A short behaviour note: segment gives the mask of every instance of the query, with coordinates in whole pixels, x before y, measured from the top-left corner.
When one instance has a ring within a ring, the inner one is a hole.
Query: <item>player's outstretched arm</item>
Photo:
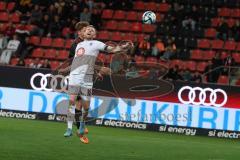
[[[110,53],[117,53],[122,52],[126,52],[133,46],[129,43],[127,43],[123,45],[111,46],[108,45],[105,50]]]

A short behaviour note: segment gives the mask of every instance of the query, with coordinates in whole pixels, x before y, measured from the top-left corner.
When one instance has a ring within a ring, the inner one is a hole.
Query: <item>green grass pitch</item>
[[[102,127],[92,126],[88,126],[90,132],[88,136],[91,144],[82,144],[75,135],[70,138],[64,138],[63,136],[66,126],[64,123],[30,120],[23,120],[7,118],[0,118],[0,160],[88,160],[138,160],[220,160],[234,160],[239,159],[240,151],[240,144],[238,140],[232,140],[203,137],[192,137],[180,135],[154,132]]]

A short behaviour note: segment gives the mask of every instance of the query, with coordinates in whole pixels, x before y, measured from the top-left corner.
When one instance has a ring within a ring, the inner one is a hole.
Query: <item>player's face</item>
[[[96,36],[96,31],[94,27],[88,26],[89,27],[85,27],[83,36],[84,36],[85,39],[94,39]]]

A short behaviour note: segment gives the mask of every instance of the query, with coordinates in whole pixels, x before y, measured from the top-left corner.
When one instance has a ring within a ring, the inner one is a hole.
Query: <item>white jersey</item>
[[[79,43],[78,44],[75,51],[75,55],[72,63],[70,75],[72,74],[76,75],[77,74],[84,75],[88,74],[93,75],[94,73],[94,64],[95,66],[96,57],[98,56],[99,52],[104,50],[106,46],[105,44],[99,41],[95,40],[85,40]]]

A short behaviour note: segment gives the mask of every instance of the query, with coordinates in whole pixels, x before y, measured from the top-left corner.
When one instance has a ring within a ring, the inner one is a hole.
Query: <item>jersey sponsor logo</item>
[[[85,49],[81,47],[81,48],[78,49],[76,55],[79,57],[84,55],[85,51]]]

